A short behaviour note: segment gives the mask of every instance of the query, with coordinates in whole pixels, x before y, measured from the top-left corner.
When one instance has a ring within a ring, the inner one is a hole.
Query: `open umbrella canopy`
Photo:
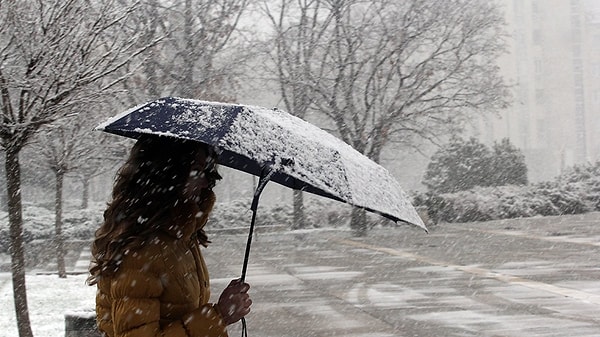
[[[219,154],[219,164],[259,176],[265,176],[265,170],[269,170],[269,179],[282,185],[338,200],[382,215],[392,220],[405,222],[427,229],[399,184],[387,170],[360,153],[344,142],[325,131],[303,120],[277,109],[168,97],[137,106],[104,122],[96,128],[110,133],[138,139],[141,135],[154,135],[198,141],[214,146]]]

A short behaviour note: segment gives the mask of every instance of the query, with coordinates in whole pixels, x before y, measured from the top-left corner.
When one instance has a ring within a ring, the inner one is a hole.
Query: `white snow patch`
[[[65,335],[65,314],[71,313],[94,312],[96,287],[87,286],[85,282],[87,274],[69,276],[64,280],[55,275],[43,275],[27,274],[26,276],[29,311],[32,329],[35,336],[42,336],[57,337]],[[14,305],[11,277],[9,273],[0,273],[0,301],[2,309],[0,315],[0,336],[18,336]]]

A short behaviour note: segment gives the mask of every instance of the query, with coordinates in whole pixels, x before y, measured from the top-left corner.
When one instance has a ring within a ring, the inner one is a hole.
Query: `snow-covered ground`
[[[93,309],[95,302],[95,287],[86,286],[85,281],[89,258],[89,251],[84,249],[76,265],[66,271],[82,273],[78,275],[70,275],[65,279],[60,279],[56,274],[48,275],[48,271],[55,270],[47,265],[34,266],[26,275],[29,315],[34,336],[61,337],[65,335],[65,314],[75,311],[88,311]],[[10,269],[10,258],[7,252],[7,240],[2,241],[2,230],[8,232],[8,215],[0,210],[0,337],[18,337]],[[79,209],[67,210],[64,215],[64,231],[70,239],[91,238],[104,209],[105,205],[101,203],[92,205],[85,212]],[[32,238],[43,241],[51,237],[53,230],[54,214],[52,210],[27,204],[24,208],[24,229]],[[219,229],[244,225],[249,212],[246,203],[232,203],[221,205],[215,210],[221,222],[212,222],[211,227]],[[261,212],[261,220],[267,224],[283,224],[291,222],[291,210],[288,206],[285,210],[280,209],[276,212]],[[45,260],[44,256],[34,255]]]
[[[32,329],[35,336],[56,337],[61,337],[65,335],[65,314],[70,312],[87,311],[92,310],[95,302],[94,296],[96,288],[85,285],[86,274],[69,276],[65,279],[61,279],[56,275],[39,275],[35,273],[27,273],[26,278],[29,310]],[[18,336],[14,305],[11,277],[10,273],[4,272],[0,274],[0,337],[13,337]]]

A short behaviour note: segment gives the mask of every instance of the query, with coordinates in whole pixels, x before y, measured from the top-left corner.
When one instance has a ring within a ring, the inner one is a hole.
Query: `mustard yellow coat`
[[[214,305],[208,303],[210,295],[209,275],[195,234],[206,222],[210,208],[199,218],[193,218],[157,233],[140,248],[126,252],[118,271],[112,278],[99,278],[96,299],[97,324],[100,330],[110,337],[227,337],[226,327]],[[210,207],[214,202],[214,195]]]

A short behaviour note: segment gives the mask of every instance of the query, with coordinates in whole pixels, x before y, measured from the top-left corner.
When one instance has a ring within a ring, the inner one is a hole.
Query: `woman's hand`
[[[247,293],[250,287],[249,284],[245,283],[238,279],[231,281],[227,288],[222,292],[216,305],[217,309],[220,313],[226,325],[229,325],[238,321],[249,313],[252,302]]]

